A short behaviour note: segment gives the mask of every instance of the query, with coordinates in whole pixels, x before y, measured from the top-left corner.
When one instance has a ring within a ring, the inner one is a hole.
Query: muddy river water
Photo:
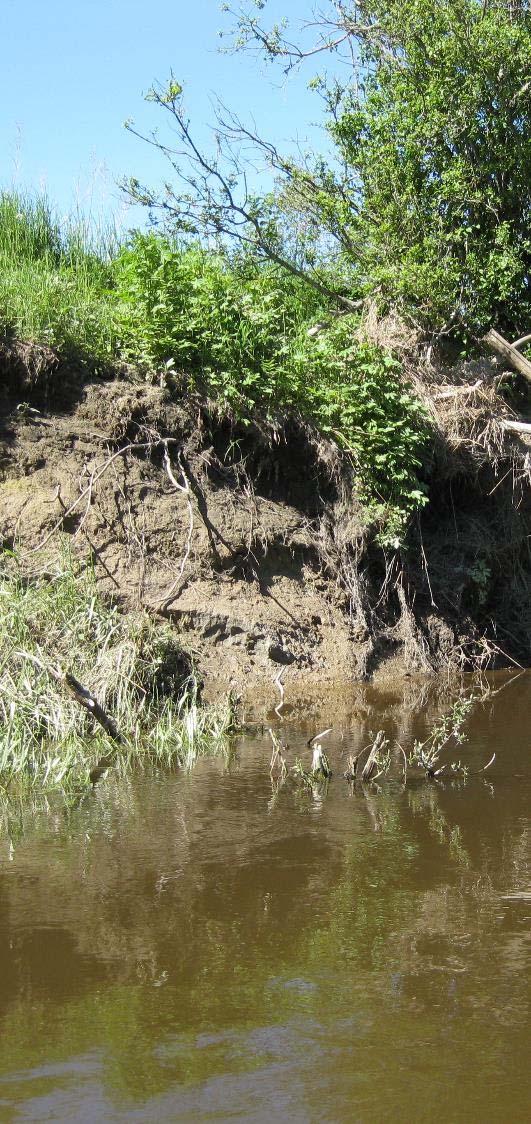
[[[327,791],[272,785],[269,774],[271,747],[266,730],[237,737],[230,761],[202,760],[192,773],[138,777],[126,783],[110,775],[77,807],[7,803],[0,810],[0,1119],[8,1121],[370,1121],[528,1121],[531,1117],[529,1002],[531,673],[508,682],[507,675],[491,680],[498,693],[475,709],[460,758],[479,768],[496,750],[496,762],[483,776],[441,783],[399,779],[353,791],[342,777],[346,754],[362,746],[369,730],[384,727],[406,746],[436,717],[442,692],[409,685],[387,694],[367,688],[349,698],[327,699],[309,715],[287,711],[283,725],[289,762],[308,753],[304,742],[320,725],[334,724],[327,745],[334,773]]]

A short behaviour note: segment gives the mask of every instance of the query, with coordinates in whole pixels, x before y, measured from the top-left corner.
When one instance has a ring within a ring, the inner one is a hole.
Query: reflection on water
[[[437,714],[436,697],[381,695],[367,688],[352,701],[326,701],[311,728],[295,713],[284,724],[289,760],[304,754],[307,737],[332,719],[335,728],[327,746],[334,774],[326,793],[270,785],[268,736],[240,737],[230,766],[204,760],[192,774],[138,779],[128,785],[110,777],[76,809],[6,805],[0,852],[0,1119],[42,1121],[268,1120],[311,1121],[523,1121],[529,1118],[529,836],[531,675],[523,675],[478,709],[472,722],[467,758],[477,768],[496,750],[497,760],[486,776],[463,782],[391,784],[352,790],[342,778],[345,758],[381,726],[407,746]]]

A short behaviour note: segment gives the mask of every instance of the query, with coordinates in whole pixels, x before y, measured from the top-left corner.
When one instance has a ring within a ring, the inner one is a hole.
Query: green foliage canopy
[[[183,231],[236,239],[298,274],[330,297],[314,245],[335,246],[349,285],[335,290],[341,304],[367,291],[398,307],[435,336],[457,330],[475,334],[491,323],[518,335],[527,325],[531,303],[531,19],[528,0],[330,0],[315,22],[317,39],[309,43],[307,28],[297,42],[284,24],[269,29],[260,22],[265,0],[235,12],[237,49],[254,49],[289,70],[310,59],[342,56],[349,66],[311,81],[324,100],[327,128],[334,147],[330,158],[295,160],[282,156],[271,142],[258,136],[226,110],[219,112],[216,156],[211,158],[199,149],[184,110],[181,86],[174,81],[149,96],[173,117],[180,145],[171,149],[153,135],[151,139],[171,162],[174,177],[160,194],[130,183],[129,192]],[[245,178],[245,152],[251,144],[261,151],[278,178],[274,201],[248,196]],[[295,254],[288,238],[278,247],[284,216],[288,229],[296,216],[304,216],[306,239],[302,254]]]
[[[432,329],[446,330],[454,320],[476,332],[492,322],[516,335],[528,322],[531,304],[531,24],[523,10],[520,19],[511,18],[509,6],[480,4],[473,0],[414,0],[410,3],[377,1],[363,6],[386,32],[387,48],[372,40],[363,48],[368,71],[360,93],[346,88],[329,128],[353,180],[360,182],[359,205],[352,225],[361,247],[367,277],[395,302],[401,303]]]

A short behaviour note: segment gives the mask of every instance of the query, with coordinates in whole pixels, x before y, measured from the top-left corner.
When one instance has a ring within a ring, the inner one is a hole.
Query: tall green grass
[[[191,765],[200,754],[225,751],[232,718],[229,703],[214,707],[200,707],[194,677],[183,680],[183,661],[177,640],[169,628],[158,629],[146,615],[123,615],[99,596],[93,573],[79,567],[67,556],[54,573],[40,574],[29,580],[20,575],[15,557],[7,552],[0,556],[0,786],[12,788],[75,787],[88,783],[90,772],[102,758],[110,756],[115,767],[124,771],[139,763]],[[63,689],[50,672],[57,669],[74,674],[114,718],[123,737],[123,744],[116,744]]]
[[[60,223],[45,197],[36,198],[14,193],[2,193],[0,197],[0,333],[57,347],[67,355],[108,363],[117,357],[119,345],[111,264],[118,249],[118,240],[112,227],[94,230],[81,218]]]

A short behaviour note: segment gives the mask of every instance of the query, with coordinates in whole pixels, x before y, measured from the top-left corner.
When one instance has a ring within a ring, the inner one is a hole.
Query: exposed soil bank
[[[6,547],[16,546],[24,569],[42,571],[60,548],[59,529],[66,534],[76,555],[93,563],[101,587],[127,610],[143,607],[171,621],[196,660],[210,697],[230,687],[248,698],[277,697],[272,680],[285,666],[287,695],[298,696],[314,684],[393,674],[531,662],[531,597],[529,455],[523,439],[512,437],[494,447],[491,399],[486,389],[474,407],[467,394],[467,419],[460,404],[446,433],[438,426],[430,478],[430,502],[402,548],[381,548],[364,520],[352,488],[351,468],[332,445],[293,417],[278,425],[238,426],[195,395],[124,379],[88,382],[73,369],[58,370],[52,353],[13,345],[2,352],[3,388],[0,441],[0,537]],[[495,368],[484,365],[485,386]]]

